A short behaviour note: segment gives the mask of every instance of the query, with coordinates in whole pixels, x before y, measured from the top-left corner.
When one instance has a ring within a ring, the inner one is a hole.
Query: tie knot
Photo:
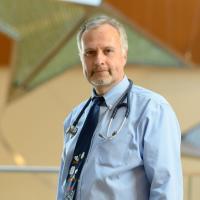
[[[95,96],[94,98],[93,96],[92,102],[93,100],[94,104],[99,104],[97,105],[101,106],[105,104],[105,100],[103,96]]]

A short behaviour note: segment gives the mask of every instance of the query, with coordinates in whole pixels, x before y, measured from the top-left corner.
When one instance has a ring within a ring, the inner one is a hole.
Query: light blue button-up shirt
[[[127,88],[130,83],[125,75],[123,80],[104,95],[107,106],[102,106],[100,110],[99,122],[93,136],[88,156],[83,168],[78,185],[77,194],[77,200],[183,200],[182,167],[181,169],[180,150],[181,134],[179,124],[175,114],[168,102],[160,95],[148,90],[133,84],[130,94],[130,112],[129,116],[120,132],[116,136],[111,139],[107,139],[107,132],[111,114],[116,103]],[[88,107],[81,118],[77,126],[78,130],[77,134],[72,138],[65,132],[71,124],[72,124],[83,107],[85,103],[84,101],[71,112],[64,122],[64,146],[61,163],[59,179],[57,199],[63,200],[65,189],[65,183],[76,142],[82,126],[92,103]],[[124,118],[125,108],[121,107],[118,111],[116,116],[110,128],[109,136],[118,129]]]

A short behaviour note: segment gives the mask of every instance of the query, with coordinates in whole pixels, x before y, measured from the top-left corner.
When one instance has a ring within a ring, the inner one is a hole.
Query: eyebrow
[[[87,48],[82,50],[85,50],[83,51],[95,50],[97,49],[94,48]]]

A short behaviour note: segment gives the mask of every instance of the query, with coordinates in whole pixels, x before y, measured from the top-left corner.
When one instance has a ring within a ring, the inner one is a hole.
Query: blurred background
[[[184,200],[200,200],[200,194],[200,91],[200,0],[139,0],[117,0],[95,0],[91,1],[77,0],[66,1],[40,0],[29,1],[23,0],[14,1],[8,0],[0,0],[0,199],[5,200],[15,199],[20,200],[34,200],[55,199],[57,187],[58,172],[63,144],[63,120],[73,107],[90,96],[91,88],[83,76],[76,46],[76,33],[83,21],[97,14],[105,14],[115,17],[124,24],[128,34],[129,46],[128,62],[126,68],[126,73],[135,83],[160,93],[168,99],[175,111],[180,122],[182,133],[182,161],[184,177]]]

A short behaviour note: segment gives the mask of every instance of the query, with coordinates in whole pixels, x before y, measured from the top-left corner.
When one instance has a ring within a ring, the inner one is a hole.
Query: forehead
[[[84,32],[82,36],[82,45],[88,45],[95,42],[98,43],[98,42],[100,43],[104,42],[111,43],[116,42],[114,43],[120,42],[120,36],[118,30],[116,28],[109,24],[102,24],[101,26],[95,27]]]

